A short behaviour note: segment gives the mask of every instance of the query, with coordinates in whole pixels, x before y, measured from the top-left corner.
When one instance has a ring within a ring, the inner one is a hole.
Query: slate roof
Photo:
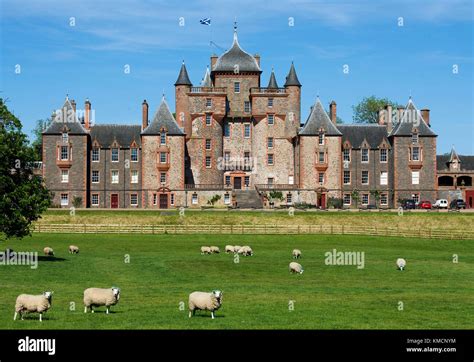
[[[412,100],[410,99],[405,109],[405,110],[417,112],[418,118],[420,121],[417,127],[419,136],[435,137],[436,135],[427,124],[422,117],[421,114],[414,104]],[[415,122],[406,121],[402,121],[395,124],[391,133],[390,132],[390,136],[411,136],[413,127]]]
[[[192,84],[189,78],[184,62],[183,63],[181,67],[180,72],[177,79],[175,83],[175,87],[177,85],[187,85],[192,86]]]
[[[386,126],[375,124],[367,124],[362,125],[358,124],[351,124],[349,125],[337,125],[337,127],[343,136],[342,141],[343,143],[347,141],[350,143],[352,148],[357,149],[361,147],[361,146],[365,139],[372,149],[378,148],[385,139],[388,143],[387,136],[387,130]]]
[[[92,142],[96,141],[104,148],[108,148],[116,141],[122,148],[126,148],[130,146],[134,140],[140,147],[141,143],[140,137],[141,127],[140,125],[132,125],[110,124],[102,124],[98,125],[91,127],[90,133]]]
[[[65,125],[68,129],[68,133],[75,134],[87,134],[87,131],[79,121],[72,105],[68,97],[66,97],[65,101],[59,112],[56,112],[50,125],[42,134],[62,134]],[[73,119],[68,119],[71,117]]]
[[[261,73],[261,70],[258,64],[256,59],[251,55],[243,50],[238,43],[237,33],[238,32],[234,31],[234,37],[232,47],[219,57],[216,62],[212,70],[214,72],[218,71],[221,72],[234,72],[235,68],[234,68],[237,64],[240,72],[257,72]]]
[[[291,66],[288,74],[286,77],[286,81],[284,85],[285,87],[290,86],[297,86],[301,87],[301,83],[299,82],[293,62],[292,61]]]
[[[161,129],[165,128],[167,133],[170,135],[184,135],[184,133],[178,125],[168,107],[167,102],[163,99],[159,107],[152,120],[148,126],[142,133],[144,135],[156,135],[161,133]]]
[[[273,69],[272,70],[271,74],[267,88],[274,89],[275,89],[279,88],[277,83],[275,75]]]
[[[460,166],[461,170],[474,171],[474,156],[472,156],[458,155],[460,162]],[[451,155],[438,155],[436,156],[437,160],[437,170],[440,171],[449,171],[449,165],[451,157]]]
[[[299,135],[306,136],[314,136],[319,135],[321,127],[324,131],[325,135],[330,136],[341,136],[342,134],[331,121],[320,101],[318,98],[315,104],[312,108],[304,127],[300,130]]]

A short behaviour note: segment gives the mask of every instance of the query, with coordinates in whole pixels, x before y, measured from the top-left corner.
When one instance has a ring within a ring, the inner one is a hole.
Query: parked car
[[[438,208],[440,209],[442,208],[447,209],[448,207],[448,201],[445,199],[438,199],[433,205],[434,208]]]
[[[430,201],[424,200],[419,203],[419,208],[424,209],[431,209],[432,207],[432,205]]]
[[[416,208],[416,204],[414,200],[410,199],[405,199],[407,200],[402,200],[401,205],[403,209],[414,209]]]
[[[466,203],[461,199],[456,199],[451,201],[450,206],[451,209],[465,209],[466,207]]]

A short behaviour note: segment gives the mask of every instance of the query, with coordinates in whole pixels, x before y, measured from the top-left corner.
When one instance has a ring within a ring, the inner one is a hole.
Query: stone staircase
[[[252,208],[259,209],[263,208],[263,204],[261,198],[256,190],[234,190],[237,204],[236,206],[241,209],[248,209]]]

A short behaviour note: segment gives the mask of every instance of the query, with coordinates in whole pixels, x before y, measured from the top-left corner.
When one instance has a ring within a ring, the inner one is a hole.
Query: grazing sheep
[[[291,262],[289,265],[289,269],[290,273],[297,273],[301,274],[305,271],[304,270],[301,264],[295,262]]]
[[[299,249],[295,249],[292,251],[292,255],[294,259],[297,259],[301,258],[301,251]]]
[[[206,246],[202,246],[201,249],[201,255],[207,254],[211,254],[212,253],[211,248]]]
[[[78,254],[79,252],[79,247],[74,245],[70,245],[69,248],[69,253],[72,254]]]
[[[210,247],[211,253],[218,253],[216,254],[220,253],[220,251],[219,247],[215,246],[212,246]]]
[[[239,245],[235,245],[234,248],[234,253],[238,253],[239,251],[239,250],[243,247]]]
[[[110,306],[117,304],[120,298],[120,289],[116,287],[110,288],[89,288],[84,291],[84,304],[85,306],[84,313],[87,313],[87,308],[90,308],[91,312],[94,313],[93,307],[106,306],[106,314],[109,314],[109,310]]]
[[[204,292],[194,292],[189,295],[189,299],[188,303],[189,309],[189,318],[195,314],[195,310],[207,310],[211,311],[211,316],[214,320],[214,312],[218,310],[222,303],[222,292],[218,290],[215,290],[210,293]]]
[[[252,256],[253,254],[253,253],[252,249],[248,246],[242,246],[238,251],[238,253],[244,256]]]
[[[49,256],[54,256],[54,252],[52,248],[48,247],[46,247],[43,249],[44,255]]]
[[[39,321],[42,322],[42,314],[47,311],[51,307],[51,303],[52,297],[53,292],[46,291],[41,295],[34,295],[22,294],[18,296],[16,300],[15,309],[14,319],[15,321],[18,313],[19,313],[22,321],[23,319],[24,313],[39,313]]]
[[[226,245],[225,248],[225,253],[233,253],[235,251],[234,246],[230,245]]]
[[[406,260],[402,258],[398,258],[396,262],[397,266],[397,270],[398,269],[403,271],[405,268],[406,264]]]

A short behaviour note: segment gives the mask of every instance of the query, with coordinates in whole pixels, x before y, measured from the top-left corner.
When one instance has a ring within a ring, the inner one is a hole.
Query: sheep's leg
[[[190,309],[189,314],[189,318],[193,317],[192,316],[192,312]]]
[[[42,313],[39,313],[39,321],[42,322]]]
[[[216,318],[214,317],[214,313],[215,312],[211,311],[211,315],[212,319]]]
[[[106,307],[106,314],[109,314],[109,307]]]
[[[17,312],[15,312],[14,315],[14,319],[13,320],[15,321],[17,316]]]
[[[84,313],[87,313],[87,306],[85,306],[84,311]]]
[[[95,313],[94,312],[92,305],[90,306],[91,312],[91,313]]]

